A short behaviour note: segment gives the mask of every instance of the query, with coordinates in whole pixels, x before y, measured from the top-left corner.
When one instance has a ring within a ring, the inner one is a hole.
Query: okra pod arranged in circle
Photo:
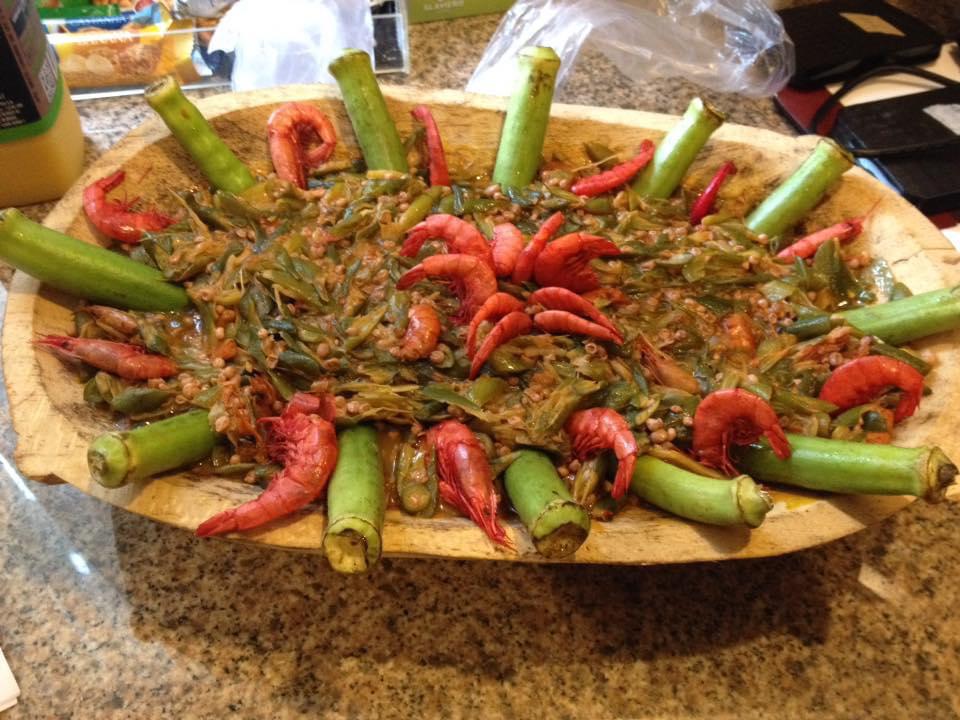
[[[160,271],[98,246],[81,241],[31,221],[15,208],[0,211],[0,259],[52,287],[80,298],[124,309],[143,310],[183,310],[191,303],[186,292],[181,286],[167,282]]]
[[[648,455],[642,455],[637,458],[630,490],[650,504],[683,518],[712,525],[727,526],[744,525],[754,528],[759,526],[772,508],[772,502],[766,492],[756,484],[750,476],[741,475],[732,479],[711,478],[693,473]]]
[[[633,185],[633,190],[643,197],[662,198],[669,198],[678,187],[698,154],[714,131],[724,122],[725,116],[717,109],[700,98],[693,98],[682,117],[658,143],[652,161],[640,172]]]
[[[390,114],[372,68],[370,56],[362,50],[347,49],[342,55],[329,64],[329,70],[339,85],[344,103],[368,170],[391,170],[405,173],[409,170],[405,151],[395,124]]]
[[[176,80],[171,76],[166,76],[148,86],[143,93],[147,103],[155,110],[179,143],[188,153],[214,187],[230,193],[239,194],[257,183],[250,170],[227,146],[197,108],[185,96]]]
[[[379,560],[382,550],[382,531],[386,500],[383,474],[376,430],[368,425],[359,425],[339,432],[339,458],[327,489],[327,527],[323,541],[324,552],[333,570],[344,573],[366,572]]]
[[[522,188],[530,184],[536,177],[540,164],[557,74],[561,62],[554,50],[548,47],[526,47],[521,50],[518,56],[520,77],[509,102],[501,134],[492,180],[505,188]]]
[[[89,469],[94,480],[105,487],[115,488],[171,470],[183,467],[204,459],[212,452],[217,435],[210,426],[207,410],[194,410],[127,431],[104,433],[94,440],[89,447],[87,457]]]
[[[505,472],[504,483],[507,494],[540,554],[549,558],[561,558],[573,554],[587,538],[591,525],[590,517],[585,509],[575,501],[547,455],[533,450],[521,450]]]
[[[793,452],[788,460],[778,459],[768,446],[758,444],[741,449],[737,456],[737,466],[763,482],[777,483],[814,490],[847,494],[912,495],[934,502],[941,500],[957,474],[957,468],[937,446],[904,448],[891,445],[871,444],[787,434]]]
[[[746,220],[746,226],[755,233],[764,234],[771,238],[781,235],[795,226],[813,207],[819,203],[827,192],[853,164],[852,156],[832,140],[823,137],[800,166],[753,210]]]

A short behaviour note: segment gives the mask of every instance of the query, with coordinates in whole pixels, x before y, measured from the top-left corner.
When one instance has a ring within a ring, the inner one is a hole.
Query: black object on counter
[[[817,4],[786,9],[779,12],[787,32],[795,44],[797,69],[790,82],[791,86],[801,89],[810,89],[854,76],[881,65],[911,65],[931,61],[938,56],[943,39],[937,32],[921,21],[894,7],[878,0],[837,0]]]
[[[940,146],[914,152],[878,157],[859,157],[858,162],[871,172],[887,182],[925,214],[934,214],[960,208],[960,111],[960,84],[940,89],[899,97],[847,106],[839,113],[832,134],[836,139],[856,153],[858,148],[887,148],[912,145],[944,143]]]

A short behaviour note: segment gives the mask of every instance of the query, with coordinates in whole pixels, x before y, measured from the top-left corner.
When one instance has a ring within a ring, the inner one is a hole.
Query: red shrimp
[[[503,223],[494,226],[493,237],[491,247],[495,272],[498,277],[511,277],[524,247],[523,235],[517,227],[511,223]]]
[[[104,340],[51,335],[45,335],[34,342],[38,345],[70,360],[80,360],[96,368],[126,379],[139,380],[170,377],[178,373],[178,367],[172,360],[162,355],[149,354],[142,347],[129,344]]]
[[[727,161],[717,171],[704,190],[698,197],[693,204],[690,215],[690,223],[697,226],[712,210],[721,186],[730,175],[736,174],[737,170],[733,162]]]
[[[654,144],[649,140],[643,140],[637,154],[629,161],[619,164],[607,171],[580,179],[571,186],[571,191],[577,195],[591,197],[611,191],[627,183],[643,169],[650,161],[654,154]]]
[[[319,398],[303,393],[296,393],[280,417],[263,418],[258,422],[269,425],[272,436],[270,451],[273,458],[285,466],[272,478],[267,488],[255,499],[217,514],[201,524],[196,531],[196,536],[205,537],[253,529],[288,515],[304,507],[319,497],[325,489],[338,459],[337,437],[333,423],[333,398]]]
[[[498,292],[489,297],[477,311],[472,318],[469,324],[466,342],[467,355],[472,358],[476,350],[476,336],[480,326],[484,321],[498,319],[510,313],[523,310],[524,304],[513,296],[502,292]]]
[[[603,341],[621,344],[622,340],[618,334],[599,324],[585,319],[567,311],[557,310],[544,310],[534,315],[533,321],[539,329],[551,334],[576,334],[588,336]]]
[[[621,254],[620,249],[608,239],[582,232],[575,232],[561,237],[549,243],[537,257],[534,272],[535,281],[541,286],[556,286],[563,287],[578,293],[590,291],[599,288],[599,282],[595,273],[588,263],[599,257],[613,257]]]
[[[327,116],[313,105],[299,102],[289,102],[274,110],[267,122],[268,141],[272,161],[278,177],[305,189],[307,185],[307,170],[318,167],[332,155],[337,141],[335,129]]]
[[[153,211],[133,212],[129,211],[136,199],[124,202],[107,199],[107,193],[122,184],[125,178],[125,171],[119,170],[111,175],[96,181],[84,189],[83,198],[83,206],[85,214],[98,231],[111,239],[132,244],[141,242],[144,232],[159,232],[173,223],[174,219],[166,215]]]
[[[545,247],[548,241],[562,226],[565,221],[563,213],[558,211],[546,220],[523,249],[518,257],[511,276],[512,282],[519,284],[528,281],[532,277],[536,260]]]
[[[913,415],[917,409],[923,392],[924,379],[921,373],[906,363],[889,357],[869,355],[851,360],[835,369],[822,387],[819,398],[835,405],[841,410],[870,402],[892,387],[902,390],[902,395],[893,415],[896,423]]]
[[[436,122],[429,108],[425,105],[418,105],[411,110],[411,115],[424,126],[429,168],[430,186],[450,186],[451,182],[442,141]]]
[[[421,359],[427,357],[437,346],[441,331],[441,323],[439,315],[432,305],[420,303],[412,306],[408,312],[408,324],[400,346],[393,351],[394,356],[399,359],[409,361]]]
[[[509,549],[513,547],[503,527],[497,519],[498,497],[494,489],[492,469],[483,447],[467,426],[455,420],[447,420],[429,430],[426,436],[427,451],[435,450],[439,480],[438,489],[443,502],[456,508],[465,514],[486,533],[493,542]]]
[[[841,222],[808,235],[796,241],[776,254],[776,259],[787,262],[791,262],[796,258],[811,258],[821,246],[833,239],[843,242],[850,240],[858,236],[862,231],[865,218],[860,217]]]
[[[611,495],[617,500],[625,496],[630,485],[638,452],[637,442],[625,419],[614,410],[607,408],[592,408],[573,413],[565,424],[565,430],[571,437],[574,452],[579,460],[583,461],[601,450],[612,449],[618,461],[618,467]]]
[[[469,379],[475,379],[484,364],[496,348],[518,336],[528,334],[533,326],[529,316],[520,310],[509,313],[500,319],[484,339],[472,360]]]
[[[461,324],[466,323],[486,300],[497,291],[497,280],[490,265],[476,256],[465,254],[445,254],[426,257],[422,262],[405,273],[397,282],[397,289],[404,290],[425,279],[448,280],[461,302],[459,311],[454,320]]]
[[[622,344],[623,336],[610,319],[590,302],[564,287],[542,287],[530,295],[527,303],[543,305],[546,309],[561,310],[578,314],[606,328],[618,338],[618,344]]]
[[[791,456],[791,448],[775,412],[766,400],[750,392],[738,388],[718,390],[710,393],[699,403],[693,420],[693,451],[704,464],[718,469],[731,476],[739,474],[731,461],[729,453],[731,445],[746,445],[756,441],[761,435],[765,435],[778,458],[785,460]]]
[[[400,251],[400,255],[407,257],[415,257],[427,239],[440,239],[445,242],[448,252],[471,255],[482,259],[493,268],[494,262],[491,248],[482,234],[472,224],[453,215],[445,214],[436,214],[430,216],[415,226],[409,231]]]

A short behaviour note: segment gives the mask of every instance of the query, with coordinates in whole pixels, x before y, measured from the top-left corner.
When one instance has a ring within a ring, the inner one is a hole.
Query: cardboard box
[[[514,0],[406,0],[408,19],[410,23],[420,23],[471,16],[504,12],[512,6]]]

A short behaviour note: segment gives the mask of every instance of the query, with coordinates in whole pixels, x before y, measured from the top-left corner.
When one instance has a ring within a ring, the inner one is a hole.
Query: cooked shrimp
[[[617,343],[623,343],[623,336],[612,321],[592,303],[573,292],[563,287],[543,287],[532,293],[528,300],[529,303],[542,305],[546,308],[554,310],[562,310],[578,314],[606,328],[618,338]]]
[[[272,161],[278,177],[305,189],[307,185],[307,170],[318,167],[331,156],[335,148],[337,139],[335,130],[329,118],[315,106],[305,103],[291,102],[278,107],[270,116],[267,123],[269,147]]]
[[[513,548],[505,530],[496,517],[499,500],[493,485],[493,475],[488,458],[481,444],[465,424],[449,419],[430,429],[425,437],[428,450],[435,450],[439,480],[438,488],[442,500],[465,514],[484,531],[493,542],[507,548]]]
[[[476,348],[476,335],[481,324],[487,320],[494,320],[502,317],[509,313],[522,310],[524,306],[522,302],[508,293],[498,292],[489,297],[481,306],[473,316],[469,324],[466,342],[467,356],[473,358]]]
[[[159,232],[173,223],[173,218],[154,211],[133,212],[129,210],[136,200],[124,202],[107,199],[107,193],[122,184],[125,178],[125,171],[119,170],[111,175],[96,181],[85,188],[83,195],[83,206],[85,214],[98,231],[111,239],[126,243],[139,243],[142,239],[144,232]]]
[[[537,327],[545,332],[553,334],[575,334],[589,336],[599,340],[618,344],[622,342],[619,335],[599,324],[585,319],[566,311],[558,310],[545,310],[534,315],[533,320]]]
[[[595,273],[590,267],[589,263],[596,258],[617,256],[621,254],[620,249],[611,241],[601,237],[582,232],[576,232],[561,237],[549,243],[537,257],[534,272],[535,281],[542,286],[558,286],[580,293],[599,288],[599,282]]]
[[[518,336],[529,333],[532,327],[532,322],[526,313],[519,311],[509,313],[499,320],[488,335],[484,339],[472,361],[469,379],[475,379],[483,365],[495,349],[502,344]]]
[[[917,409],[923,392],[923,375],[911,366],[899,360],[883,356],[868,355],[847,362],[834,370],[823,386],[819,395],[820,399],[832,403],[842,410],[869,402],[893,387],[900,389],[902,394],[894,414],[894,422],[899,422],[913,415]]]
[[[396,287],[401,290],[405,289],[425,279],[446,280],[450,282],[454,291],[461,301],[460,310],[454,319],[461,324],[467,322],[487,299],[497,291],[497,282],[491,265],[475,256],[466,254],[446,254],[427,257],[418,265],[411,269],[398,280]]]
[[[401,256],[415,257],[426,240],[433,239],[443,240],[449,253],[458,253],[476,256],[489,264],[492,269],[494,263],[491,248],[481,233],[471,224],[453,215],[445,214],[436,214],[428,217],[410,230],[400,251]]]
[[[731,462],[729,452],[731,445],[746,445],[755,441],[762,435],[766,436],[775,454],[781,459],[788,459],[791,454],[791,448],[774,410],[764,399],[748,391],[737,388],[718,390],[710,393],[699,403],[693,419],[693,450],[701,462],[734,477],[738,472]]]
[[[255,499],[215,515],[197,527],[196,536],[204,537],[249,530],[286,516],[304,507],[319,497],[324,490],[337,462],[338,448],[332,413],[333,403],[301,392],[296,393],[280,417],[261,418],[260,422],[269,425],[272,434],[271,453],[273,458],[284,465],[283,469],[272,478],[268,487]]]
[[[629,488],[638,452],[637,442],[625,419],[614,410],[607,408],[592,408],[572,413],[565,426],[565,430],[571,437],[574,452],[579,460],[584,461],[602,449],[612,449],[618,461],[618,467],[611,495],[616,499],[622,498]]]
[[[432,305],[424,303],[412,305],[408,312],[408,324],[400,346],[391,352],[399,359],[409,361],[425,358],[436,348],[441,330],[441,323],[439,315]]]
[[[563,225],[565,221],[563,213],[558,211],[548,218],[541,226],[521,252],[515,264],[511,278],[513,282],[518,284],[528,281],[532,277],[536,260],[545,247],[547,242]]]
[[[141,380],[170,377],[178,373],[178,367],[174,362],[165,356],[147,353],[142,347],[129,344],[104,340],[51,335],[46,335],[35,341],[37,345],[72,360],[80,360],[94,367],[126,379]]]
[[[494,227],[491,245],[494,266],[497,277],[510,277],[524,248],[523,236],[519,229],[511,223],[501,223]]]
[[[652,345],[641,332],[636,339],[636,349],[644,363],[656,380],[662,385],[682,390],[692,394],[700,393],[700,386],[693,374],[668,355]]]

